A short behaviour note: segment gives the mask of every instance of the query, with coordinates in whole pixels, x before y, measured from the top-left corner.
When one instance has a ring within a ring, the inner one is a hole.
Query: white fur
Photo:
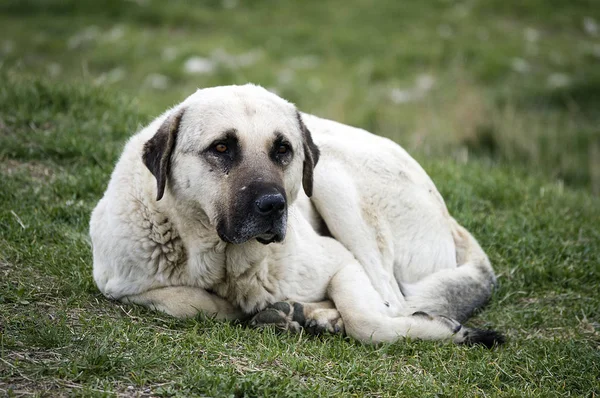
[[[449,304],[435,293],[450,280],[461,282],[475,280],[483,286],[493,282],[494,276],[486,256],[472,236],[453,220],[433,183],[421,167],[397,144],[362,130],[308,115],[302,116],[322,154],[314,172],[314,195],[309,199],[302,190],[303,141],[293,105],[257,86],[247,85],[199,90],[131,138],[116,166],[105,194],[92,214],[90,229],[93,244],[94,278],[98,287],[107,297],[149,306],[176,316],[192,316],[200,311],[231,320],[254,313],[277,301],[290,300],[308,303],[331,299],[340,313],[349,334],[363,341],[391,341],[408,336],[426,339],[461,339],[444,318],[411,316],[413,312],[425,309],[432,312]],[[291,136],[295,158],[286,170],[284,182],[288,203],[288,226],[285,242],[262,245],[254,239],[242,244],[228,244],[220,240],[215,230],[219,209],[235,192],[230,192],[229,177],[209,172],[198,153],[221,132],[233,128],[239,132],[251,163],[244,166],[260,169],[269,161],[263,144],[275,130]],[[170,115],[184,107],[185,111],[172,160],[171,180],[163,198],[156,202],[156,180],[142,161],[143,146]],[[317,234],[321,218],[325,221],[335,239]]]

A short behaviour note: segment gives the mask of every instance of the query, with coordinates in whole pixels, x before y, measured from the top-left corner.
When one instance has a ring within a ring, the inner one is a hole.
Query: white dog
[[[352,127],[300,113],[290,103],[256,85],[203,88],[152,122],[127,143],[104,195],[92,214],[90,231],[93,244],[94,276],[97,286],[108,298],[144,305],[178,317],[194,316],[200,312],[225,319],[240,319],[254,315],[251,325],[275,324],[283,328],[306,327],[314,331],[345,332],[358,340],[370,342],[394,341],[400,338],[445,339],[460,343],[480,343],[490,346],[503,340],[499,333],[466,328],[459,324],[488,300],[496,280],[488,259],[476,240],[450,216],[440,195],[426,173],[401,147],[389,140]]]

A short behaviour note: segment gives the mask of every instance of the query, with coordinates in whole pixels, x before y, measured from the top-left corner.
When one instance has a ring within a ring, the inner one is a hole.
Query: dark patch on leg
[[[277,302],[270,305],[269,308],[273,308],[282,312],[289,316],[291,309],[290,305],[286,302]]]
[[[324,330],[323,328],[319,328],[317,321],[313,319],[306,324],[305,323],[304,327],[308,334],[315,335],[321,334],[325,331]]]
[[[311,335],[319,335],[329,333],[345,333],[343,322],[337,310],[329,308],[328,306],[322,307],[310,305],[306,309],[303,303],[289,301],[272,303],[265,309],[255,315],[248,324],[251,327],[261,328],[266,327],[274,327],[280,331],[285,331],[300,332],[301,328]],[[308,318],[305,311],[309,311]]]
[[[293,310],[294,308],[292,320],[296,322],[301,325],[305,325],[306,321],[306,319],[304,313],[304,309],[302,304],[295,302],[293,304]]]
[[[474,345],[482,345],[490,349],[496,346],[499,346],[505,343],[505,338],[500,332],[493,330],[474,329],[470,329],[465,332],[463,344],[471,346]]]
[[[492,286],[491,282],[488,278],[480,277],[466,279],[458,281],[444,281],[443,284],[439,284],[435,292],[436,298],[432,303],[427,304],[423,304],[420,308],[425,311],[434,314],[443,314],[459,322],[464,322],[471,317],[475,311],[485,306],[489,299],[492,293]],[[402,292],[406,294],[406,288],[402,290],[402,284],[399,283]]]
[[[258,326],[264,324],[277,324],[286,322],[286,318],[281,312],[274,309],[269,308],[260,312],[253,318],[251,322],[251,326]]]

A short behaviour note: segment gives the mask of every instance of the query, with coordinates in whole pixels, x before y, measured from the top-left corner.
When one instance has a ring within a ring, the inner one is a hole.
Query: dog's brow
[[[237,129],[232,128],[227,130],[226,130],[219,134],[214,137],[210,142],[211,146],[218,142],[233,141],[238,141]],[[185,154],[188,153],[195,153],[199,151],[202,151],[207,148],[199,148],[192,145],[181,147],[181,152]]]
[[[278,142],[285,141],[287,140],[285,136],[280,132],[278,131],[274,131],[273,136],[274,134],[274,142]]]
[[[209,145],[214,145],[218,143],[225,143],[229,145],[238,145],[238,137],[237,130],[234,128],[225,131],[221,134],[213,139],[211,144]]]
[[[226,140],[230,140],[232,139],[236,140],[238,139],[237,134],[237,129],[233,128],[232,128],[223,132],[220,139]],[[217,140],[219,139],[218,137]]]

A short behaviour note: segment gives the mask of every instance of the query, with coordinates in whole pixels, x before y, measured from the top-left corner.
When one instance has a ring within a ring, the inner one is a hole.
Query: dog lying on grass
[[[391,342],[405,337],[492,346],[503,341],[499,333],[464,327],[460,324],[489,299],[496,280],[489,260],[473,236],[450,216],[440,195],[424,170],[398,145],[389,140],[352,127],[299,112],[293,105],[259,86],[249,85],[201,89],[162,115],[128,141],[106,191],[92,214],[90,229],[93,246],[94,280],[105,297],[142,305],[179,317],[191,317],[200,312],[223,319],[242,319],[253,316],[250,325],[274,324],[283,329],[306,328],[314,332],[343,332],[363,342]]]

